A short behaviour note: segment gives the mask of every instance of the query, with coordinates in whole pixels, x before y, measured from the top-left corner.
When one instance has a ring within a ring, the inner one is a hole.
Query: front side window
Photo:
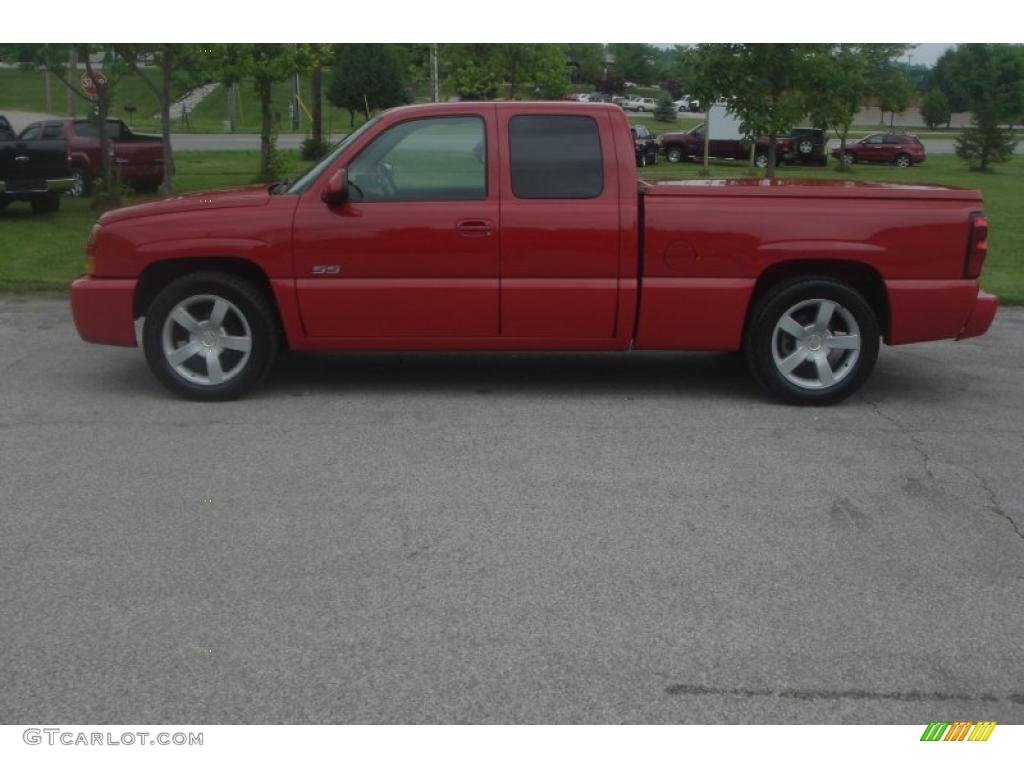
[[[355,201],[436,201],[485,199],[487,195],[486,172],[486,148],[483,118],[474,116],[420,118],[403,122],[384,130],[350,163],[347,170],[351,199]]]
[[[520,199],[577,199],[598,197],[603,189],[603,160],[597,123],[592,117],[560,115],[519,115],[511,118],[509,123],[510,169],[513,194]]]
[[[864,143],[869,144],[883,144],[883,135],[873,135],[864,139]]]

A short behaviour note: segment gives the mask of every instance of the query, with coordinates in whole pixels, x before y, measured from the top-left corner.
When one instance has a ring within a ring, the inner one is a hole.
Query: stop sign
[[[95,72],[91,78],[88,73],[81,74],[80,83],[82,88],[89,96],[95,96],[97,92],[96,85],[105,86],[107,81],[105,75],[101,72]]]

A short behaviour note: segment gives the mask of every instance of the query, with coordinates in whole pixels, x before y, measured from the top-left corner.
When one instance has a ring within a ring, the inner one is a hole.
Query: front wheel
[[[744,342],[744,353],[749,369],[759,383],[785,402],[801,405],[825,405],[837,403],[854,393],[867,379],[874,367],[879,349],[879,325],[873,310],[860,293],[847,284],[828,278],[805,278],[778,285],[761,297],[751,311]]]
[[[143,347],[150,368],[163,385],[180,396],[196,400],[228,400],[241,396],[261,381],[270,370],[279,346],[279,333],[274,312],[267,298],[249,282],[225,273],[205,272],[185,276],[174,281],[159,292],[146,312],[143,334]]]
[[[755,155],[754,163],[756,167],[763,169],[768,167],[769,163],[769,158],[767,153],[759,153]]]

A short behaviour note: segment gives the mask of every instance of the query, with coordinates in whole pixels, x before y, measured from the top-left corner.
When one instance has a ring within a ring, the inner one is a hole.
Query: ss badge
[[[340,266],[331,264],[332,265],[314,265],[312,269],[312,275],[329,275],[338,274],[340,271]]]

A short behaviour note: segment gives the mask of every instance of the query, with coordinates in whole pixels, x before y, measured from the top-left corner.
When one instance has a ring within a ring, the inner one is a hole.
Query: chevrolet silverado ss
[[[293,350],[740,350],[756,380],[782,400],[800,404],[830,404],[848,396],[866,381],[881,345],[978,336],[987,330],[996,312],[996,298],[979,290],[978,279],[986,253],[987,223],[975,190],[832,181],[699,180],[638,184],[633,137],[622,109],[605,103],[505,103],[419,104],[382,113],[351,134],[301,178],[276,185],[189,195],[114,210],[101,216],[86,245],[87,274],[73,283],[69,297],[77,330],[87,342],[142,347],[154,375],[171,390],[190,399],[222,399],[240,396],[264,378],[282,344]]]

